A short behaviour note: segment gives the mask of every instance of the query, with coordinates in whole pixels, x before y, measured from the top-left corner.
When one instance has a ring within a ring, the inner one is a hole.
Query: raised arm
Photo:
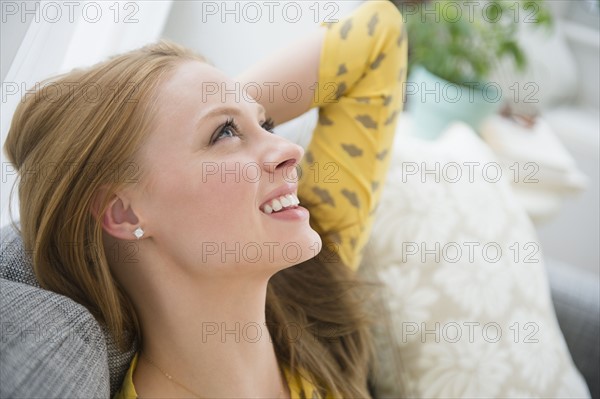
[[[327,27],[320,27],[309,34],[281,49],[239,75],[235,79],[241,82],[243,86],[251,82],[260,85],[260,93],[256,85],[247,85],[248,93],[265,107],[267,116],[271,117],[276,124],[284,123],[302,114],[310,109],[318,78],[320,55]],[[290,95],[294,96],[293,101],[289,101],[282,89],[290,84],[300,88],[298,99],[295,91],[290,90]]]

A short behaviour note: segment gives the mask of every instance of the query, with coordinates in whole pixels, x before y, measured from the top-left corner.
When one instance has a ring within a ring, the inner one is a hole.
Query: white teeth
[[[276,199],[272,201],[272,206],[274,211],[279,211],[284,208],[283,207],[283,206],[279,200]]]
[[[285,208],[292,207],[296,207],[300,202],[295,194],[286,194],[276,199],[272,200],[270,204],[264,204],[263,209],[264,213],[269,214],[274,213],[272,212],[277,212]]]
[[[281,198],[280,196],[280,201],[282,206],[284,207],[288,207],[292,205],[292,201],[286,196],[282,196]]]

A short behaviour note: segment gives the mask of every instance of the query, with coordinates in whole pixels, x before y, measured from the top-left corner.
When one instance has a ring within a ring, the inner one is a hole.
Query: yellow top
[[[349,16],[330,26],[323,45],[319,73],[319,90],[314,99],[313,106],[319,106],[319,121],[310,144],[301,163],[302,178],[299,188],[299,196],[310,211],[312,225],[331,249],[335,249],[343,262],[354,270],[358,268],[362,257],[361,252],[369,238],[373,213],[377,205],[389,165],[390,153],[398,117],[403,107],[403,87],[406,77],[407,53],[407,40],[401,14],[390,1],[371,0],[364,3]]]
[[[319,107],[319,121],[312,140],[301,163],[302,176],[299,186],[299,197],[310,210],[312,227],[322,236],[325,245],[337,252],[344,263],[355,270],[360,263],[363,249],[368,239],[372,224],[372,216],[378,202],[389,164],[391,147],[397,119],[403,108],[403,84],[406,78],[407,52],[407,39],[401,15],[391,1],[371,0],[363,3],[350,15],[333,24],[327,24],[328,30],[324,40],[319,69],[319,84],[313,98],[313,107]],[[292,398],[314,399],[322,397],[310,382],[299,376],[291,376],[285,371]],[[120,391],[116,394],[115,399],[138,398],[132,378],[137,362],[137,354],[131,364]]]

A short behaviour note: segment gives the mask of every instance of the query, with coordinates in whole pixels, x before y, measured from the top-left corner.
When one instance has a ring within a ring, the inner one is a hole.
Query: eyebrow
[[[206,119],[211,118],[225,114],[232,114],[238,116],[242,114],[241,110],[239,108],[228,106],[216,106],[211,108],[207,111],[202,113],[198,119],[197,126],[201,125],[202,122]],[[257,103],[258,115],[262,114],[266,114],[266,110],[262,105]]]

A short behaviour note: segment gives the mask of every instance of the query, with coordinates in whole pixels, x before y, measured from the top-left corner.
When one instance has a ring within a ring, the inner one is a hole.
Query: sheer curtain
[[[113,54],[135,48],[159,38],[169,15],[173,1],[37,1],[33,2],[5,1],[1,2],[2,22],[2,49],[19,48],[15,51],[2,51],[2,65],[9,65],[8,70],[3,72],[0,115],[2,147],[6,138],[13,113],[18,104],[27,94],[27,90],[49,77],[79,67],[93,64]],[[11,190],[16,178],[16,173],[2,152],[1,159],[2,169],[0,226],[9,225],[9,199]],[[16,191],[12,199],[13,218],[18,219],[18,205]],[[22,37],[20,45],[14,43]]]

